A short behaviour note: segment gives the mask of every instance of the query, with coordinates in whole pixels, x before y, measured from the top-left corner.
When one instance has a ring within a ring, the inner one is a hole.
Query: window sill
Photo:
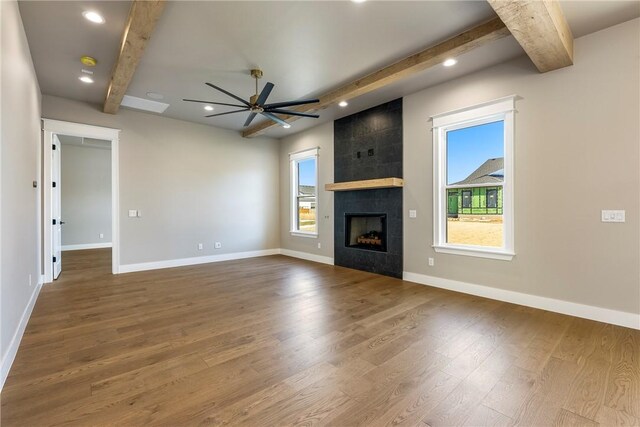
[[[296,231],[292,231],[289,233],[293,236],[297,237],[314,238],[318,238],[318,234],[317,233],[313,233]]]
[[[449,246],[433,245],[434,250],[438,253],[477,257],[508,261],[511,261],[515,255],[515,253],[502,250],[482,249],[469,247],[457,246]]]

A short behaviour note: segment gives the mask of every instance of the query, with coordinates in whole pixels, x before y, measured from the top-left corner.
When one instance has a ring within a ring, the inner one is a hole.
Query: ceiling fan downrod
[[[255,95],[251,96],[250,99],[250,103],[254,108],[257,107],[256,102],[257,104],[257,99],[259,95],[258,90],[258,81],[261,77],[262,79],[263,74],[262,70],[258,69],[251,69],[250,72],[251,76],[255,79]],[[263,110],[264,109],[257,110],[251,109],[251,111],[258,112],[262,112]]]

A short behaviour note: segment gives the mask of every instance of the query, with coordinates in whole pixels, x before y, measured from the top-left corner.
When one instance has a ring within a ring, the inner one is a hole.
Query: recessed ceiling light
[[[84,11],[82,14],[85,18],[86,19],[94,23],[101,24],[105,22],[105,19],[98,13],[94,11]]]
[[[362,3],[366,1],[367,0],[352,0],[352,2],[357,3]]]
[[[207,106],[204,106],[204,109],[208,111],[213,111],[214,109],[214,107],[209,105],[205,105]]]
[[[148,98],[154,99],[157,100],[161,100],[165,97],[162,94],[154,92],[147,92],[146,94]]]
[[[93,83],[94,81],[91,77],[87,76],[83,76],[79,77],[79,80],[85,83]]]
[[[339,104],[339,106],[344,108],[344,107],[348,106],[348,102],[344,101],[340,101],[342,102],[339,102],[338,106]]]
[[[449,58],[443,62],[443,65],[447,67],[450,67],[456,64],[457,62],[457,60],[452,58]]]
[[[288,124],[284,124],[283,127],[283,128],[288,129],[292,126],[291,125],[287,123]]]

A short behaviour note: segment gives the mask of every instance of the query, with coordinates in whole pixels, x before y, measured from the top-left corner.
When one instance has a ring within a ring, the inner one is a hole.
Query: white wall
[[[334,244],[333,193],[324,191],[325,184],[332,183],[334,179],[333,138],[333,122],[329,122],[285,138],[280,143],[280,160],[281,164],[280,175],[280,242],[283,249],[307,253],[319,256],[333,258]],[[290,234],[291,226],[291,187],[289,153],[296,152],[320,146],[318,161],[319,180],[318,185],[318,238],[294,236]],[[317,248],[319,242],[322,248]]]
[[[38,189],[32,187],[32,182],[38,179],[38,161],[40,142],[40,93],[17,3],[13,1],[1,1],[0,5],[1,25],[1,70],[0,177],[0,231],[0,264],[2,268],[0,275],[0,345],[2,360],[0,376],[0,388],[4,381],[13,359],[37,294],[40,275],[38,244]]]
[[[244,139],[236,132],[125,109],[121,109],[117,115],[103,114],[96,105],[45,95],[42,100],[43,117],[121,129],[119,142],[120,236],[121,265],[127,265],[279,248],[279,149],[277,140],[266,138]],[[142,217],[129,219],[126,212],[130,209],[140,210]],[[213,249],[216,241],[222,242],[222,249]],[[204,250],[197,250],[197,243],[204,243]]]
[[[639,84],[640,20],[636,19],[575,40],[575,66],[543,74],[538,73],[528,58],[522,57],[404,97],[404,270],[414,274],[486,286],[494,289],[511,291],[630,313],[640,313],[640,164],[640,89]],[[429,116],[513,94],[518,94],[515,145],[516,257],[510,262],[435,253],[431,247],[433,231],[432,208],[432,143]],[[309,145],[327,147],[333,144],[333,129],[325,124],[284,139],[281,151],[281,192],[288,191],[286,153]],[[626,209],[627,222],[623,224],[600,223],[600,209]],[[283,227],[282,247],[317,254],[313,244],[288,237]],[[333,177],[333,162],[326,162],[320,162],[320,176]],[[322,238],[323,246],[333,246],[333,220]],[[409,208],[419,211],[416,220],[408,217]],[[435,257],[435,267],[428,267],[428,257]],[[282,195],[281,210],[285,208],[288,197]]]
[[[107,149],[67,144],[63,142],[61,146],[61,198],[62,218],[65,222],[62,229],[62,239],[63,251],[66,247],[79,245],[83,247],[111,243],[111,150]]]

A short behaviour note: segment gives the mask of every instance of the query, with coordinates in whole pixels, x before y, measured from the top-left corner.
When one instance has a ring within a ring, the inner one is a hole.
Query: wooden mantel
[[[325,184],[325,191],[345,191],[362,190],[388,188],[396,188],[403,187],[404,182],[402,178],[391,177],[385,178],[344,182]]]

